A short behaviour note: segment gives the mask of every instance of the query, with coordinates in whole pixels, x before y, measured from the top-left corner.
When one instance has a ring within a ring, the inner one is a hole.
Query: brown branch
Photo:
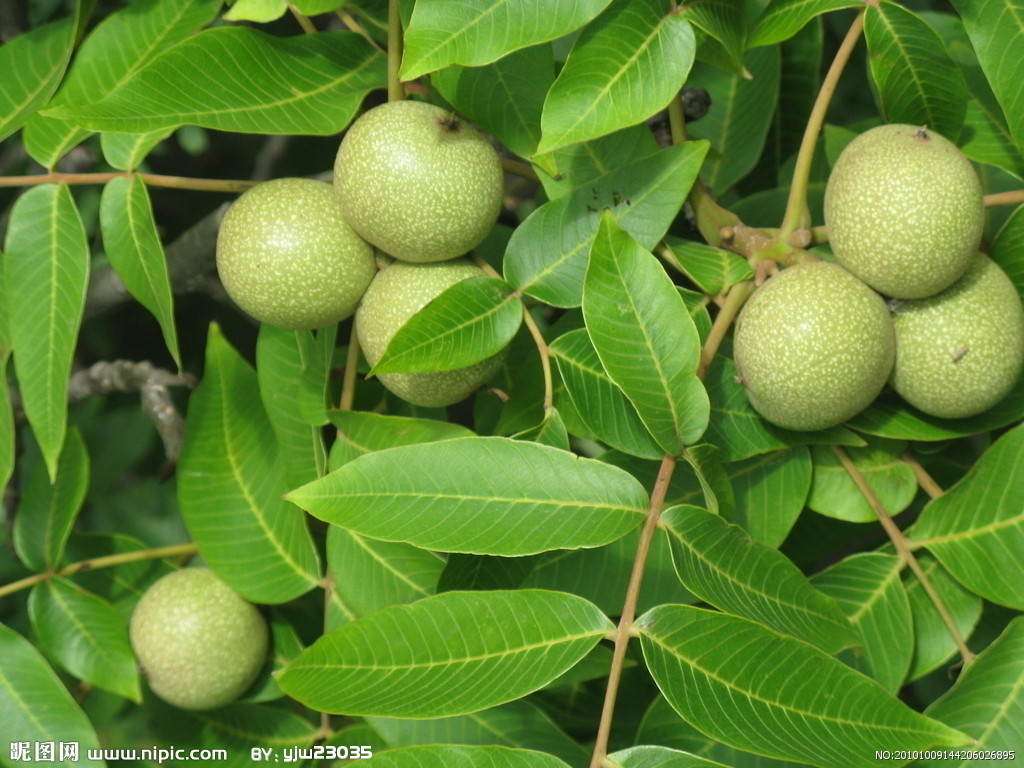
[[[790,188],[790,192],[780,232],[782,241],[788,241],[789,235],[799,229],[808,227],[807,192],[814,152],[827,110],[840,78],[861,35],[864,25],[865,10],[861,9],[848,30],[824,78],[807,122],[797,157]]]
[[[919,487],[927,493],[931,499],[935,499],[945,494],[945,492],[908,450],[902,454],[901,458],[913,471],[917,480]]]
[[[1015,205],[1024,203],[1024,190],[1015,190],[999,193],[995,193],[984,196],[983,201],[985,207],[992,207],[1006,205]]]
[[[888,513],[856,465],[842,447],[833,445],[832,449],[845,469],[875,513],[895,548],[900,558],[910,567],[941,618],[958,649],[965,666],[973,661],[975,655],[967,646],[956,624],[940,596],[914,555],[907,539]]]
[[[147,560],[186,556],[192,556],[198,553],[198,549],[193,542],[174,545],[164,547],[140,550],[103,556],[73,563],[54,571],[43,572],[0,586],[0,598],[59,576],[68,576],[89,570],[93,570],[122,564]]]
[[[172,464],[177,462],[183,439],[184,421],[173,402],[168,388],[176,386],[194,387],[195,381],[191,375],[178,375],[155,367],[147,361],[137,362],[125,360],[117,360],[112,362],[102,361],[72,375],[69,384],[69,402],[78,402],[96,394],[103,394],[111,392],[139,392],[143,412],[154,424],[163,443],[167,460]]]
[[[194,178],[145,173],[123,172],[88,173],[67,173],[53,172],[53,173],[0,177],[0,187],[34,186],[49,183],[59,183],[71,185],[96,184],[104,184],[116,178],[130,178],[137,175],[148,185],[158,187],[234,193],[239,193],[259,183],[259,181]]]
[[[647,517],[642,531],[629,582],[621,616],[617,628],[612,662],[599,727],[589,768],[600,768],[606,756],[617,695],[626,653],[633,626],[640,590],[647,558],[654,535],[657,529],[667,490],[677,463],[677,457],[665,454],[652,492]]]
[[[754,288],[753,281],[748,280],[732,286],[728,293],[725,303],[719,310],[707,339],[701,351],[700,360],[697,374],[699,378],[703,378],[707,371],[720,345],[739,312]]]

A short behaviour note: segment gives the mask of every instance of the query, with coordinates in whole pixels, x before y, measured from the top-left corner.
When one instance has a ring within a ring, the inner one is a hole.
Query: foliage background
[[[510,169],[507,210],[479,253],[502,276],[436,302],[434,320],[471,328],[452,337],[465,365],[512,341],[497,387],[447,410],[413,408],[353,374],[347,357],[351,323],[307,335],[256,327],[231,306],[212,269],[216,226],[224,205],[254,180],[325,173],[356,110],[387,98],[388,9],[383,1],[239,2],[231,12],[211,0],[5,3],[0,27],[0,227],[4,227],[0,325],[0,461],[5,523],[0,540],[0,763],[14,764],[4,742],[224,747],[245,764],[251,747],[372,744],[383,765],[579,766],[604,757],[607,766],[874,766],[876,749],[1014,750],[1023,743],[1024,567],[1024,389],[975,420],[943,421],[920,415],[888,394],[846,426],[814,434],[787,433],[760,420],[733,379],[727,331],[759,259],[799,260],[791,234],[827,258],[820,206],[829,165],[854,134],[882,120],[926,124],[957,141],[976,165],[990,197],[984,246],[1024,292],[1020,185],[1024,163],[1024,4],[1011,0],[871,4],[816,143],[798,151],[825,73],[863,5],[845,0],[695,3],[674,14],[661,0],[554,2],[398,3],[406,33],[402,77],[417,96],[448,103],[496,137]],[[209,713],[179,713],[150,695],[137,671],[125,631],[132,606],[148,583],[198,554],[240,593],[263,606],[274,632],[274,659],[244,701]],[[658,148],[647,124],[684,84],[708,90],[713,106],[674,147]],[[410,332],[404,365],[436,366],[437,348]],[[985,765],[996,759],[981,753],[915,764]],[[151,176],[78,176],[137,170]],[[875,508],[895,517],[887,532]]]

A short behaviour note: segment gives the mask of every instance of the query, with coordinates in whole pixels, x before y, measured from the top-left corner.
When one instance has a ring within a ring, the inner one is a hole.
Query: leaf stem
[[[399,72],[403,55],[403,42],[399,0],[389,0],[388,23],[387,79],[388,101],[402,101],[405,97],[405,89],[399,77]]]
[[[692,209],[697,228],[707,243],[718,246],[723,244],[722,228],[741,224],[739,217],[716,203],[710,191],[698,176],[688,194],[687,201]],[[688,141],[685,123],[685,114],[680,93],[675,96],[668,106],[670,132],[672,143],[677,145]]]
[[[0,177],[0,187],[34,186],[49,183],[59,183],[72,185],[89,184],[104,184],[117,178],[127,178],[138,177],[148,185],[158,187],[221,192],[240,193],[260,183],[260,181],[193,178],[146,173],[122,172],[87,173],[54,173]]]
[[[505,172],[513,174],[530,181],[536,182],[540,181],[539,177],[534,169],[528,164],[507,158],[501,157],[501,163]]]
[[[612,662],[599,727],[589,768],[601,768],[606,756],[617,695],[626,653],[633,626],[641,584],[650,547],[657,529],[667,490],[677,463],[677,457],[667,454],[663,458],[657,479],[652,492],[647,516],[640,538],[617,630]]]
[[[523,301],[523,322],[534,340],[540,355],[544,384],[544,397],[543,402],[544,418],[546,419],[554,408],[554,402],[553,379],[550,358],[550,350],[539,327],[530,313],[527,304]],[[474,254],[472,258],[474,262],[487,276],[503,280],[504,278],[482,258],[478,255]]]
[[[727,295],[725,303],[718,312],[707,339],[701,350],[699,366],[697,373],[697,377],[703,379],[721,344],[739,312],[754,288],[752,280],[747,280],[732,286]]]
[[[337,9],[333,12],[349,30],[358,34],[380,52],[385,53],[384,48],[370,35],[366,31],[356,18],[346,11],[342,9]]]
[[[908,540],[890,516],[856,465],[841,446],[833,445],[832,449],[839,460],[875,513],[895,548],[900,558],[910,567],[941,618],[958,649],[965,666],[973,661],[975,655],[967,646],[956,624],[944,603],[911,550]]]
[[[302,13],[295,7],[293,3],[289,2],[288,5],[289,10],[305,34],[314,34],[318,31],[315,26],[308,16]]]
[[[807,202],[808,183],[816,145],[829,105],[842,73],[846,66],[863,30],[865,8],[860,11],[851,25],[837,52],[823,81],[807,122],[795,165],[787,204],[779,235],[780,240],[787,241],[790,235],[798,229],[809,227],[811,223]]]
[[[545,419],[550,414],[554,406],[553,378],[551,369],[550,350],[539,328],[525,303],[523,303],[523,320],[537,347],[541,362],[544,384],[544,393],[543,406]]]
[[[919,486],[923,490],[933,499],[939,498],[945,494],[944,490],[930,475],[925,469],[912,455],[910,451],[905,451],[900,458],[913,470]]]
[[[353,317],[353,319],[343,376],[343,384],[338,408],[343,411],[349,411],[353,410],[358,373],[358,365],[360,357],[360,347],[357,334],[356,321]]]
[[[86,571],[134,562],[172,557],[197,555],[198,549],[192,541],[188,543],[103,556],[73,563],[56,570],[37,573],[25,578],[0,586],[0,598],[59,576],[67,576]]]
[[[984,196],[983,201],[985,207],[992,207],[1006,205],[1016,205],[1024,202],[1024,190],[1015,190],[998,193],[995,193]]]

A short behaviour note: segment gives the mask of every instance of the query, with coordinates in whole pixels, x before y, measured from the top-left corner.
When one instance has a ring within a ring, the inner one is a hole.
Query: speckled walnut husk
[[[750,298],[738,317],[734,339],[734,361],[753,407],[770,422],[789,429],[804,431],[823,429],[842,423],[868,406],[883,388],[893,366],[895,347],[893,324],[886,306],[880,296],[842,267],[825,261],[789,267],[764,283]]]
[[[222,706],[238,698],[253,682],[264,664],[268,645],[268,631],[265,621],[254,606],[243,599],[208,568],[195,567],[178,570],[161,578],[146,591],[134,610],[130,624],[130,638],[135,654],[153,692],[169,703],[183,709],[204,710]]]
[[[401,260],[421,263],[448,260],[467,253],[483,240],[496,221],[504,196],[504,173],[496,151],[479,132],[453,114],[429,103],[399,100],[377,106],[360,116],[346,132],[336,157],[334,184],[344,217],[361,236],[391,256]]]
[[[863,133],[846,146],[832,170],[826,189],[824,211],[830,244],[838,262],[877,291],[896,298],[923,298],[945,289],[965,273],[977,252],[985,222],[981,184],[970,162],[954,144],[934,132],[918,126],[894,124],[880,126]]]

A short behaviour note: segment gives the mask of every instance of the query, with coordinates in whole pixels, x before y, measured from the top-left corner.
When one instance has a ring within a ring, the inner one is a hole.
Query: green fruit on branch
[[[448,288],[465,279],[483,276],[484,272],[465,258],[444,262],[422,264],[395,262],[380,271],[371,283],[356,314],[356,327],[360,345],[371,366],[377,364],[394,335],[416,313]],[[499,370],[504,356],[502,352],[475,364],[464,368],[447,371],[409,373],[383,373],[379,375],[380,382],[394,394],[415,405],[431,407],[445,406],[463,400],[485,383]]]
[[[840,424],[867,407],[885,385],[893,365],[895,345],[893,325],[884,301],[874,291],[841,267],[826,261],[791,266],[769,279],[750,297],[737,319],[734,340],[734,360],[752,406],[768,421],[791,430],[817,430]]]
[[[963,418],[983,412],[1002,400],[1018,381],[1024,361],[1024,312],[1020,297],[1011,281],[998,265],[985,256],[979,256],[965,276],[947,290],[929,298],[899,303],[894,316],[896,335],[896,361],[892,376],[892,386],[909,403],[927,414],[947,418]]]
[[[334,184],[344,217],[361,236],[394,258],[413,262],[433,262],[451,259],[467,253],[483,240],[495,223],[504,198],[504,175],[497,152],[479,132],[449,111],[424,102],[400,101],[379,105],[360,116],[347,131],[336,156]]]
[[[352,316],[358,302],[376,271],[373,249],[343,220],[331,185],[310,179],[282,178],[261,184],[247,191],[231,205],[220,226],[217,243],[217,268],[225,289],[240,308],[259,321],[287,329],[311,329],[325,326]]]
[[[255,680],[266,659],[268,642],[267,625],[255,607],[243,599],[209,569],[196,567],[179,570],[160,578],[146,591],[134,610],[130,625],[131,644],[152,691],[169,703],[183,709],[204,710],[222,706],[238,698]]]
[[[953,143],[926,128],[897,124],[879,126],[860,135],[846,146],[832,170],[826,188],[824,212],[830,243],[837,262],[879,292],[897,298],[923,298],[943,290],[965,273],[977,252],[982,235],[984,215],[981,184],[970,162]]]

